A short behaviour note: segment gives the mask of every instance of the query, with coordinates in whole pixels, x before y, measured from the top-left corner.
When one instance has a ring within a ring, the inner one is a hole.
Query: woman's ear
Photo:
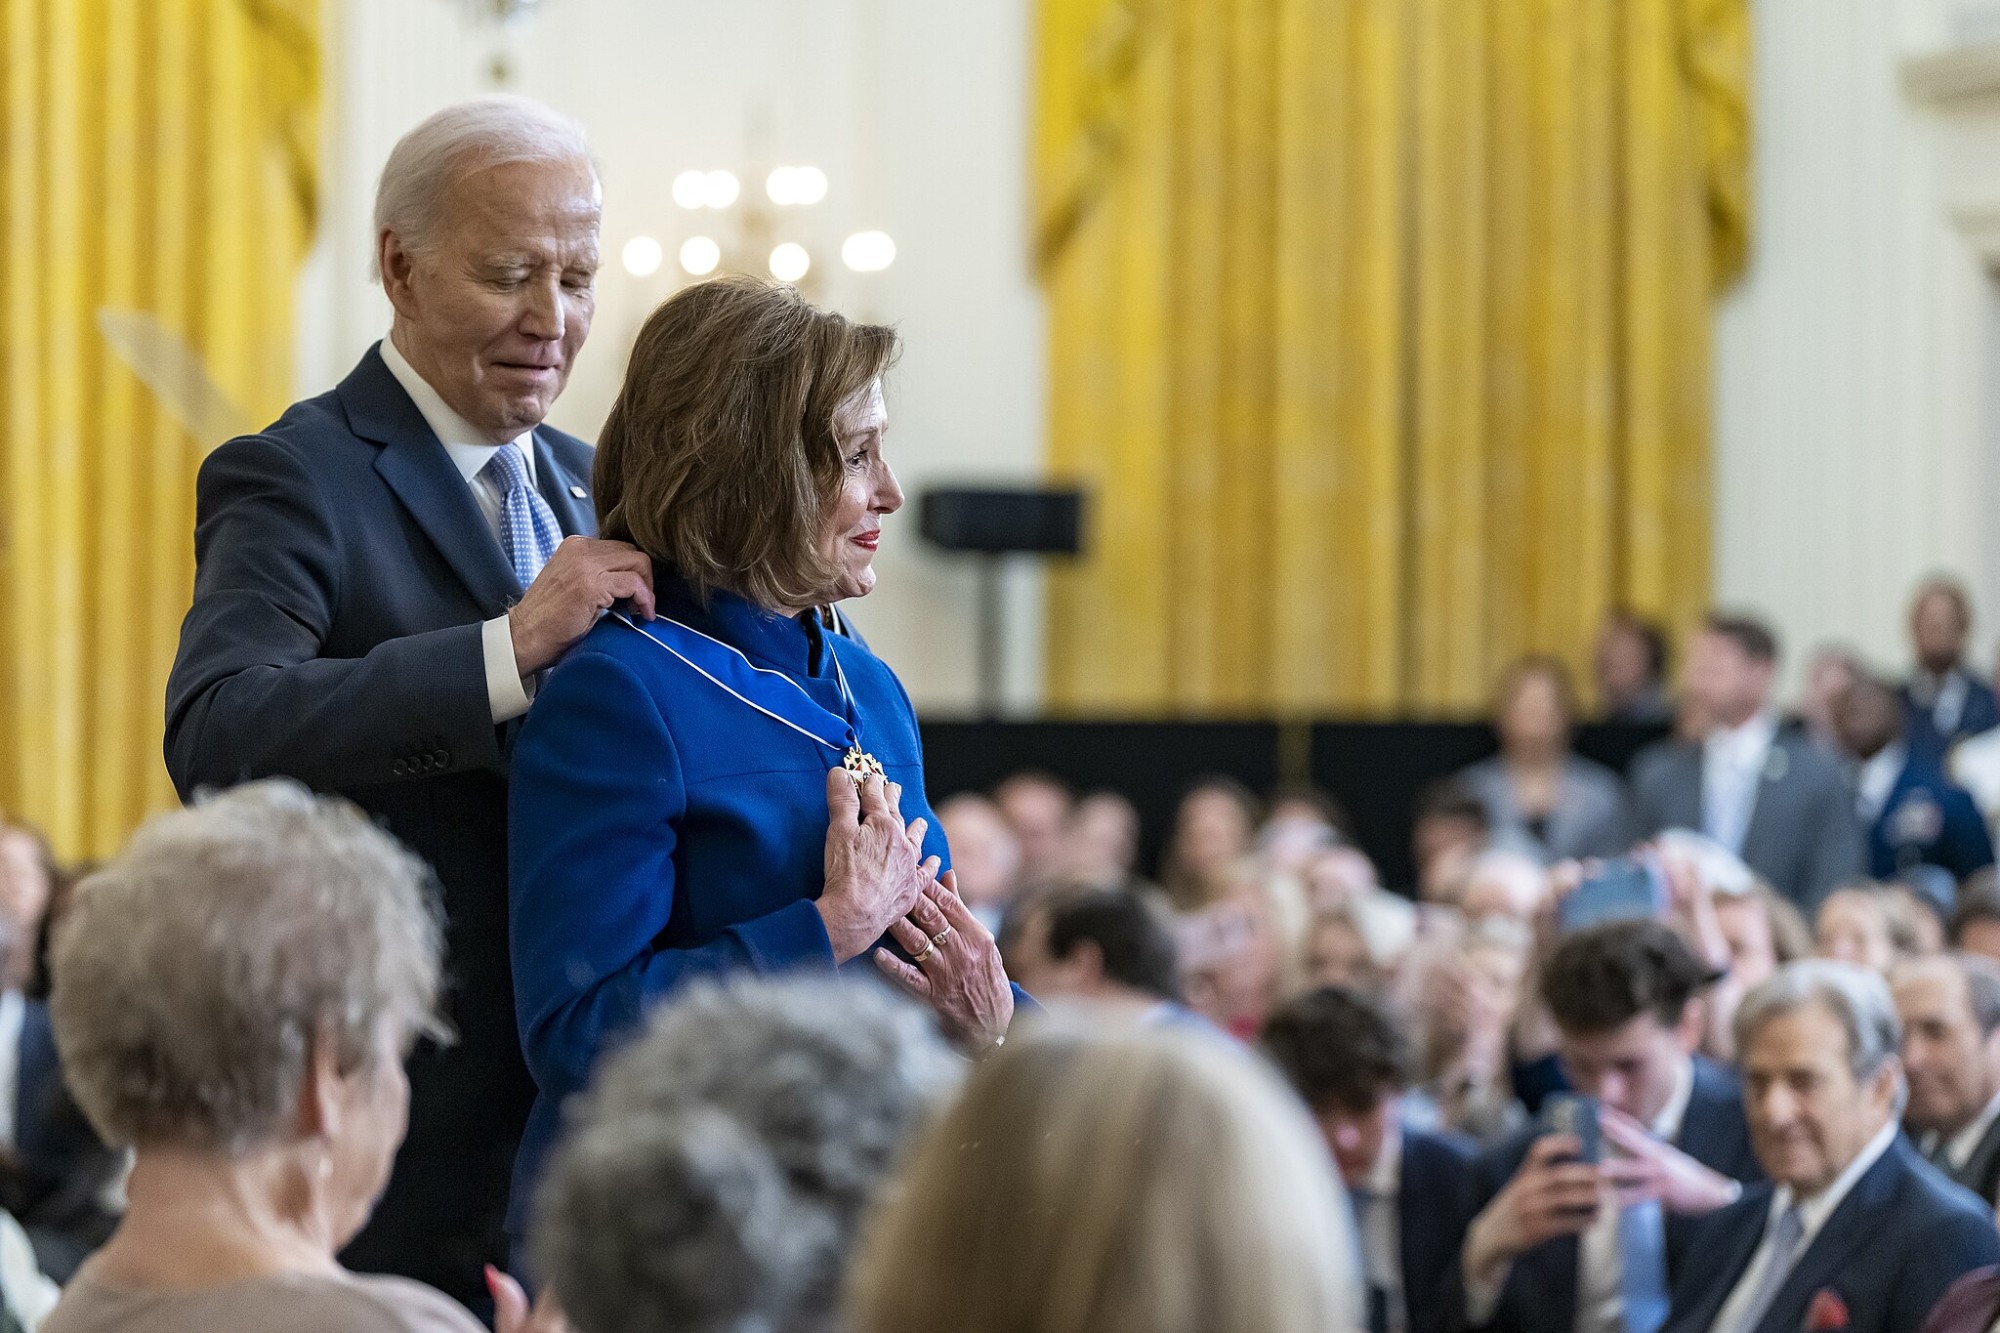
[[[335,1033],[330,1023],[322,1022],[316,1026],[312,1036],[299,1089],[296,1128],[300,1138],[337,1138],[342,1124],[346,1078],[341,1074]]]

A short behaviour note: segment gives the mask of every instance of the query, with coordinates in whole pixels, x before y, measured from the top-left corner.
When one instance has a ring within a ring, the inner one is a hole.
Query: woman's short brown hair
[[[812,605],[823,598],[838,574],[818,546],[823,516],[837,493],[844,473],[834,414],[885,372],[897,352],[896,334],[887,326],[859,324],[809,304],[790,286],[745,276],[727,276],[685,288],[654,310],[638,337],[621,391],[603,430],[594,468],[601,535],[629,542],[674,569],[702,598],[719,587],[773,609]]]

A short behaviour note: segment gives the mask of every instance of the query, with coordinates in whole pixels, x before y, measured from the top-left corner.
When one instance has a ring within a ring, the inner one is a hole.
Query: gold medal
[[[872,776],[886,778],[886,773],[881,763],[871,754],[863,751],[857,743],[848,749],[843,758],[843,767],[857,787],[861,786],[867,777]]]

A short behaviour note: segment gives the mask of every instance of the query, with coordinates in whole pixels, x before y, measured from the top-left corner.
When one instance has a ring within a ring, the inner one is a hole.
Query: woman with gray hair
[[[755,1329],[784,1333],[828,1327],[858,1219],[920,1115],[957,1080],[957,1065],[922,1012],[877,989],[809,979],[747,980],[691,988],[658,1010],[643,1037],[605,1065],[540,1193],[532,1245],[538,1269],[563,1296],[567,1314],[580,1333],[727,1333]]]
[[[1268,1068],[1213,1038],[1156,1028],[1142,1032],[1048,1031],[1007,1047],[972,1073],[956,1103],[921,1137],[883,1211],[872,1221],[856,1264],[850,1311],[856,1333],[1336,1333],[1357,1328],[1360,1306],[1351,1265],[1352,1239],[1331,1160],[1303,1108]]]
[[[43,1327],[49,1333],[257,1333],[282,1326],[324,1333],[477,1333],[481,1325],[448,1297],[411,1281],[349,1274],[334,1256],[369,1216],[404,1133],[409,1096],[402,1059],[416,1035],[437,1030],[440,930],[424,866],[355,808],[281,781],[257,782],[147,823],[113,862],[81,884],[54,943],[52,1017],[59,1052],[78,1101],[106,1142],[135,1150],[126,1215],[110,1242],[84,1265]],[[502,1329],[547,1327],[515,1312]]]

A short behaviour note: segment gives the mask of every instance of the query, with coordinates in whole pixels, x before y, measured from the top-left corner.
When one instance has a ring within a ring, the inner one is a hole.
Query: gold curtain
[[[161,757],[164,686],[192,583],[193,475],[206,448],[220,441],[194,435],[231,404],[267,421],[291,399],[293,281],[311,231],[318,131],[319,0],[0,0],[0,415],[5,481],[0,497],[0,809],[43,826],[64,856],[107,855],[143,815],[174,800]]]
[[[1091,489],[1090,552],[1050,580],[1049,699],[1058,710],[1158,713],[1458,713],[1481,705],[1500,665],[1527,650],[1554,652],[1583,667],[1595,625],[1608,606],[1625,603],[1684,627],[1709,596],[1709,322],[1711,298],[1741,267],[1748,237],[1748,0],[1040,0],[1035,255],[1049,301],[1050,472]]]

